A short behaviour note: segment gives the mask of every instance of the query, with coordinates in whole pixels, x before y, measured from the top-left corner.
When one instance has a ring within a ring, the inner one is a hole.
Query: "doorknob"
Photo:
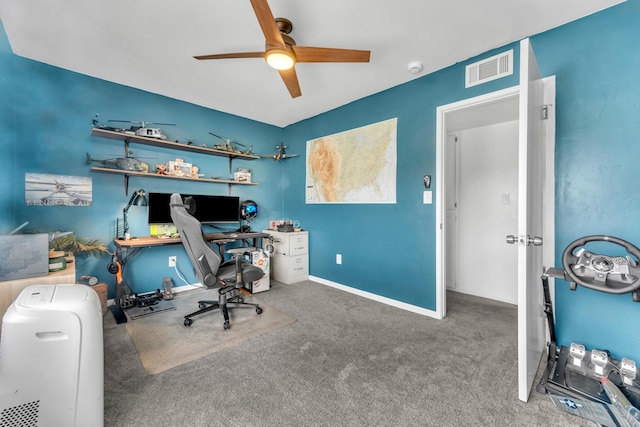
[[[528,236],[528,245],[534,244],[532,245],[537,246],[542,246],[543,242],[543,239],[540,237],[533,237]]]
[[[540,237],[533,237],[527,236],[527,245],[542,246],[544,240]],[[513,244],[517,242],[520,242],[521,246],[524,246],[524,238],[520,239],[516,236],[512,235],[507,235],[506,238],[506,243],[511,244]]]

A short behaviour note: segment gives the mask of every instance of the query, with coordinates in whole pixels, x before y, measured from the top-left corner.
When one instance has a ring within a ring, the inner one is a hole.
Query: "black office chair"
[[[188,210],[190,206],[187,200],[183,201],[180,194],[174,192],[170,199],[170,215],[193,266],[195,274],[202,285],[209,289],[218,288],[219,300],[204,300],[198,301],[199,310],[195,312],[185,316],[184,325],[189,327],[193,322],[192,317],[218,308],[223,312],[225,330],[230,328],[228,308],[255,307],[256,313],[261,314],[263,309],[257,304],[244,302],[242,295],[239,291],[246,282],[252,282],[263,277],[264,273],[261,268],[252,265],[245,261],[242,255],[249,249],[245,248],[230,249],[226,252],[234,255],[231,260],[224,262],[221,255],[210,245],[203,235],[200,222],[191,215]]]

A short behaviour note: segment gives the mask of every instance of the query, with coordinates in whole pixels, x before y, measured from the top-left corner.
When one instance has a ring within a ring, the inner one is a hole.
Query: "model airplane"
[[[288,146],[280,145],[275,146],[275,147],[277,151],[275,153],[268,155],[262,155],[259,157],[268,158],[272,158],[274,162],[275,161],[279,162],[285,159],[299,156],[299,154],[290,154],[284,152],[287,147]]]
[[[214,144],[213,148],[218,150],[241,154],[251,154],[252,150],[252,145],[247,150],[243,151],[234,146],[237,145],[242,147],[246,147],[246,146],[231,139],[222,137],[211,132],[207,132],[211,135],[225,142]]]
[[[86,155],[86,160],[85,164],[89,164],[93,162],[97,163],[105,167],[115,167],[115,168],[129,171],[144,172],[149,172],[149,165],[141,160],[131,157],[121,157],[101,160],[95,159],[88,153]]]

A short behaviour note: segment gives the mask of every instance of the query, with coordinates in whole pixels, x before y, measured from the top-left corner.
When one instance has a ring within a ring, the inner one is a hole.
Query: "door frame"
[[[508,97],[519,96],[520,85],[511,87],[437,107],[436,114],[436,178],[435,182],[436,236],[436,300],[435,317],[442,320],[446,315],[446,274],[445,227],[444,178],[445,174],[444,149],[447,133],[445,114],[462,109],[479,106]],[[546,124],[545,165],[546,172],[544,186],[544,230],[543,261],[546,268],[555,264],[555,229],[554,225],[555,211],[555,75],[543,79],[545,86],[545,104],[549,110]]]

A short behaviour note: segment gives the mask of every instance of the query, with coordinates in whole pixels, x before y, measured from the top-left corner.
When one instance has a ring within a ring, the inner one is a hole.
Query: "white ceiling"
[[[92,0],[0,0],[0,16],[15,54],[73,71],[255,120],[283,127],[422,76],[487,51],[563,24],[619,3],[621,0],[327,0],[319,1],[269,0],[273,16],[289,18],[293,23],[292,36],[298,45],[371,50],[371,62],[362,64],[305,63],[295,65],[303,96],[292,99],[278,74],[261,59],[194,60],[193,55],[264,50],[264,38],[249,0],[185,0],[181,1],[115,0],[100,2]],[[424,71],[414,76],[406,70],[410,61],[422,61]]]

